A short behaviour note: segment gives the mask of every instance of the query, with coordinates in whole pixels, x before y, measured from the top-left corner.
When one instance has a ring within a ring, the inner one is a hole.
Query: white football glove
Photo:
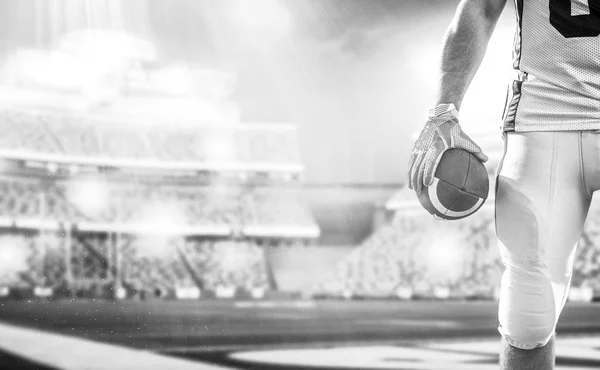
[[[482,162],[486,162],[488,159],[479,146],[472,141],[462,130],[457,119],[449,112],[438,117],[430,118],[421,132],[415,144],[410,157],[408,175],[408,184],[410,189],[420,192],[423,186],[430,186],[433,182],[434,175],[443,153],[452,148],[459,148],[464,149],[472,153]]]

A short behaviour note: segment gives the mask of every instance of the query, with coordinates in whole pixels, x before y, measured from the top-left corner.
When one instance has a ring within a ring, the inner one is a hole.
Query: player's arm
[[[442,46],[442,54],[439,75],[439,82],[435,105],[451,103],[459,110],[464,96],[483,59],[489,41],[499,18],[506,4],[506,0],[462,0],[458,6],[454,17],[445,34]]]
[[[433,181],[433,176],[444,152],[451,148],[462,148],[472,153],[483,162],[487,161],[487,157],[478,145],[473,142],[462,130],[458,122],[458,112],[465,94],[484,57],[487,46],[497,22],[506,4],[506,0],[463,0],[459,3],[454,17],[445,34],[442,46],[442,55],[439,70],[439,82],[437,92],[435,109],[430,113],[430,118],[423,129],[413,149],[409,163],[408,179],[409,187],[419,192],[423,186],[429,186]]]

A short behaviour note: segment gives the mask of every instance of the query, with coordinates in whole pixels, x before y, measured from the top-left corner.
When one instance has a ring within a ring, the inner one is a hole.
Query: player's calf
[[[500,366],[502,370],[550,370],[554,369],[555,362],[554,343],[554,336],[545,346],[528,350],[517,348],[507,343],[506,340],[503,340],[503,347],[500,356]]]

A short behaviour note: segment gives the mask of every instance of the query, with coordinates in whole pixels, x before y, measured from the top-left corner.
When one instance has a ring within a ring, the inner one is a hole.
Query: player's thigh
[[[580,137],[578,132],[534,132],[530,133],[505,133],[505,154],[497,175],[496,204],[496,230],[500,245],[502,258],[506,262],[527,262],[532,263],[542,259],[550,274],[557,277],[569,275],[572,263],[570,257],[580,237],[590,203],[590,198],[583,183],[581,163]]]

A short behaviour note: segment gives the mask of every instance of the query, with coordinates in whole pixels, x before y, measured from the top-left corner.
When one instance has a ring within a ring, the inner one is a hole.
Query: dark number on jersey
[[[571,16],[571,7],[573,2],[578,0],[549,0],[550,18],[550,22],[565,38],[586,37],[595,37],[600,35],[600,0],[588,0],[589,10],[589,14]]]

